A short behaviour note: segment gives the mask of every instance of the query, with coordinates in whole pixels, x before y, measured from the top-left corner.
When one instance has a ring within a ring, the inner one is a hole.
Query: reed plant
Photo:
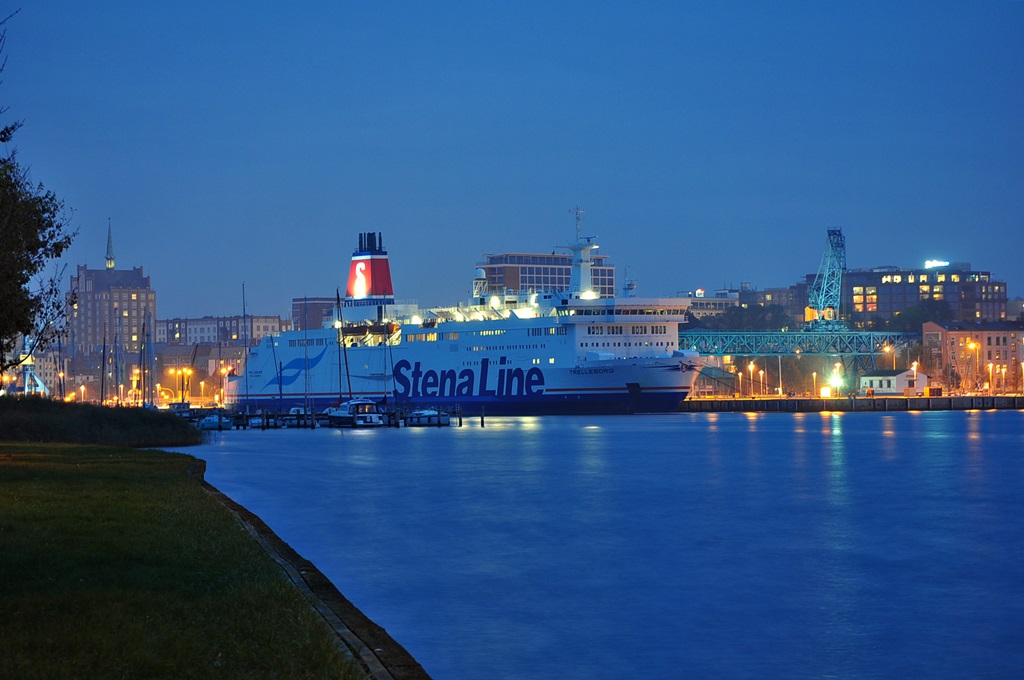
[[[22,398],[6,396],[0,398],[0,441],[81,443],[134,447],[188,446],[202,443],[202,433],[189,422],[169,412],[143,408],[121,407],[104,407],[92,404],[72,403],[32,397]]]
[[[0,442],[0,677],[47,678],[91,677],[128,678],[365,678],[329,627],[228,510],[208,495],[188,473],[193,457],[121,447]]]

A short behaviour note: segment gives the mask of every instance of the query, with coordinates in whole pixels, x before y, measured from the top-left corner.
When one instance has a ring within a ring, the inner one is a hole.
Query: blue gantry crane
[[[846,267],[845,239],[840,229],[828,229],[828,244],[816,276],[808,292],[808,306],[805,311],[805,329],[809,331],[840,331],[848,328],[846,323],[840,320],[839,313],[842,290],[842,277]]]
[[[826,357],[842,362],[847,372],[859,374],[876,368],[876,359],[909,344],[916,336],[912,334],[883,331],[852,331],[846,322],[840,319],[840,305],[842,298],[842,280],[846,267],[845,239],[840,229],[827,229],[827,246],[817,274],[808,291],[808,304],[805,309],[803,329],[795,331],[777,330],[720,331],[704,329],[680,330],[680,346],[685,349],[693,349],[706,356],[789,356]]]

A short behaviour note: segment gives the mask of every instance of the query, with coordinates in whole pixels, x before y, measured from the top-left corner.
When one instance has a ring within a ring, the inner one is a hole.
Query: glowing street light
[[[201,380],[200,383],[201,390],[201,394],[200,405],[204,405],[205,395],[205,381]]]
[[[759,375],[760,387],[760,394],[763,398],[764,394],[764,369],[758,371]]]
[[[1006,371],[1006,367],[1007,366],[1003,365],[1000,370],[1002,375],[1002,392],[1005,394],[1007,390],[1006,387],[1006,380],[1005,375]]]
[[[833,391],[832,397],[840,396],[840,392],[843,385],[843,378],[838,372],[834,372],[829,380],[829,384]]]
[[[82,395],[82,401],[84,404],[86,397],[86,387],[84,384],[80,386],[80,390]]]
[[[817,391],[816,382],[817,372],[812,370],[812,396],[818,396]]]
[[[987,365],[989,376],[989,382],[988,387],[989,395],[991,396],[993,392],[993,363],[989,362]]]
[[[749,383],[751,396],[753,396],[753,373],[756,367],[753,361],[751,361],[748,366],[748,369],[750,373],[750,378]]]
[[[893,360],[893,368],[895,371],[895,355],[893,352],[893,348],[887,345],[886,345],[882,347],[884,354],[885,352],[887,356],[888,355],[892,352]]]
[[[975,353],[974,362],[971,367],[972,391],[977,388],[977,378],[976,373],[978,361],[978,351],[980,344],[970,340],[967,345],[968,349]]]

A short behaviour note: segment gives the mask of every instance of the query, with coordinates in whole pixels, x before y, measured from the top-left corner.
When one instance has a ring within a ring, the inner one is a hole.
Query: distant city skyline
[[[585,208],[584,233],[594,234],[624,283],[626,267],[644,297],[751,283],[760,289],[791,285],[819,267],[828,227],[844,229],[849,267],[920,267],[929,258],[968,263],[1007,283],[1010,298],[1024,294],[1024,161],[1024,85],[1024,2],[697,4],[516,3],[512,5],[376,3],[364,7],[319,3],[233,7],[186,2],[171,7],[116,2],[97,7],[59,1],[25,8],[8,22],[1,100],[8,120],[25,121],[12,144],[36,180],[65,199],[79,233],[64,262],[101,268],[110,218],[119,268],[143,267],[158,292],[158,317],[237,314],[244,281],[249,311],[286,316],[293,297],[330,295],[343,284],[359,232],[380,231],[390,253],[396,297],[427,305],[455,303],[468,297],[475,264],[490,252],[547,252],[575,237],[573,208]]]

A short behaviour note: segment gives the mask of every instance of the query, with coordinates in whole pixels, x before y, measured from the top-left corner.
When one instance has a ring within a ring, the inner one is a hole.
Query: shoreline
[[[763,397],[759,398],[693,398],[684,400],[677,411],[690,413],[709,412],[802,412],[810,413],[828,412],[891,412],[924,411],[1015,410],[1024,410],[1024,396],[998,395],[994,396],[927,396],[917,397],[891,396],[827,398],[800,397],[796,398]]]
[[[292,582],[335,632],[339,639],[363,666],[373,680],[431,680],[429,676],[419,663],[383,628],[372,621],[344,596],[332,582],[311,562],[301,556],[260,518],[236,502],[205,480],[206,461],[197,458],[188,472],[210,495],[230,511],[270,557],[278,563]]]

